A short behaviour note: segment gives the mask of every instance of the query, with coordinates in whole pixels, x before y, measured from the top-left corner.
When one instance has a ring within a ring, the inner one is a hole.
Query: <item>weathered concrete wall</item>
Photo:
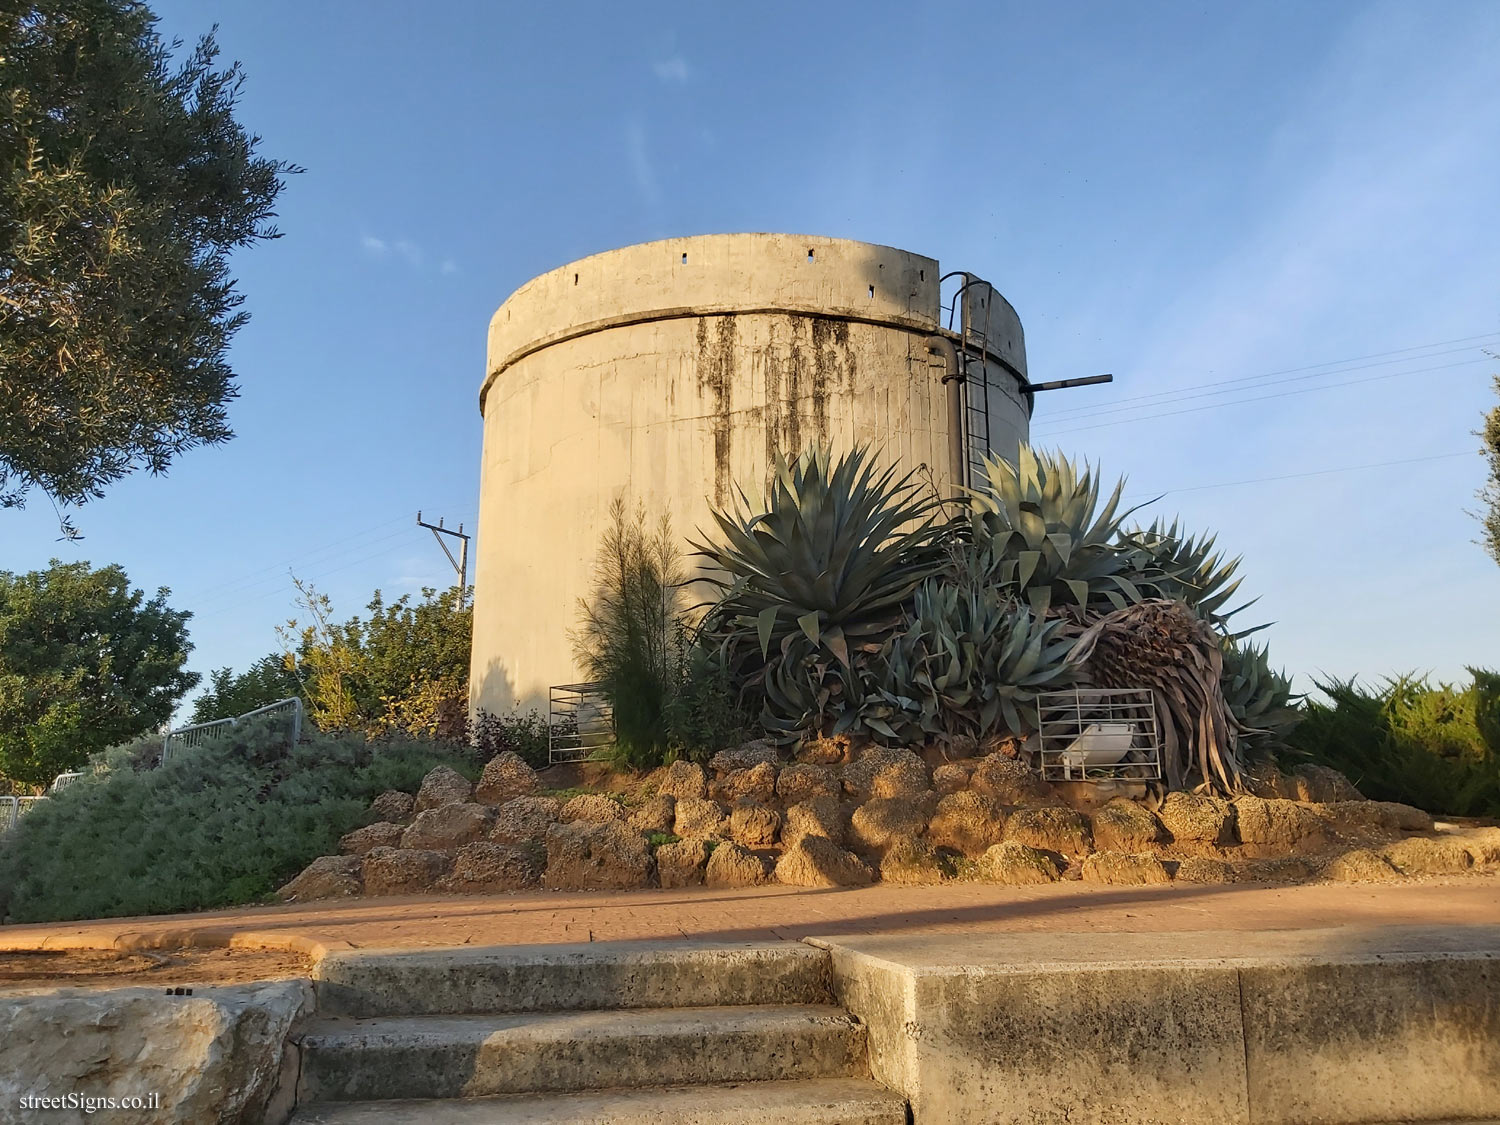
[[[709,529],[711,506],[732,501],[737,485],[758,492],[775,453],[795,454],[816,440],[843,449],[868,441],[886,462],[929,471],[940,488],[947,483],[947,421],[941,362],[923,343],[939,326],[939,266],[934,260],[894,249],[849,241],[779,235],[717,235],[656,242],[593,256],[538,277],[506,300],[490,324],[487,378],[481,393],[484,433],[471,686],[472,706],[495,710],[545,704],[547,686],[578,680],[568,635],[587,591],[610,503],[619,494],[669,518],[681,538]],[[1028,414],[1012,376],[991,365],[991,413],[997,451],[1008,455],[1026,435]],[[1007,337],[1008,359],[1025,371],[1018,331]]]
[[[817,942],[832,949],[835,994],[842,1006],[867,1022],[872,1074],[908,1098],[918,1125],[1173,1125],[1186,1121],[1237,1125],[1295,1125],[1496,1118],[1500,1106],[1500,927],[1372,931],[1334,930],[1255,934],[1020,934],[945,939],[940,935],[852,937]]]

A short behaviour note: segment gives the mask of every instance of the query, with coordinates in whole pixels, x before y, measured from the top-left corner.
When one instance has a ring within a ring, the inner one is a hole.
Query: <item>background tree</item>
[[[0,774],[16,782],[41,786],[58,773],[80,766],[89,755],[157,728],[171,716],[180,698],[198,682],[199,676],[184,669],[190,646],[186,628],[190,613],[169,609],[164,588],[148,601],[140,589],[133,590],[119,565],[93,569],[85,562],[63,564],[54,560],[48,570],[21,574],[0,571]]]
[[[82,503],[134,469],[164,472],[181,452],[232,437],[224,407],[237,394],[225,349],[246,318],[227,265],[230,250],[279,236],[269,222],[284,175],[301,169],[254,155],[260,142],[233,118],[243,79],[238,64],[219,70],[213,34],[203,37],[176,67],[149,8],[134,0],[7,0],[0,8],[0,506],[19,506],[34,486],[61,503]]]
[[[214,670],[209,674],[209,687],[194,700],[191,721],[197,723],[241,715],[276,701],[301,695],[301,687],[295,673],[287,668],[284,655],[278,652],[263,657],[252,663],[245,672],[237,674],[227,667]]]
[[[405,595],[387,604],[378,589],[367,606],[368,617],[337,621],[329,598],[296,579],[302,616],[277,629],[313,720],[321,730],[362,730],[375,735],[394,731],[427,737],[457,737],[467,716],[467,686],[472,630],[472,606],[468,591],[458,600],[452,590],[422,589],[420,602]]]
[[[1483,427],[1479,432],[1483,445],[1483,452],[1488,462],[1488,480],[1478,496],[1486,508],[1478,514],[1484,529],[1483,545],[1494,560],[1500,564],[1500,405],[1496,405],[1485,416]],[[1500,394],[1500,375],[1494,378],[1494,389]]]

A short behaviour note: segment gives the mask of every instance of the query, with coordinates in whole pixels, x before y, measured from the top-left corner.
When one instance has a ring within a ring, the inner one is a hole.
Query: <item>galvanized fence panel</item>
[[[268,715],[285,714],[291,718],[291,731],[290,740],[293,745],[300,741],[303,709],[300,698],[292,697],[274,702],[241,715],[188,726],[168,732],[164,738],[160,764],[165,765],[174,752],[193,748],[222,735],[244,721]]]

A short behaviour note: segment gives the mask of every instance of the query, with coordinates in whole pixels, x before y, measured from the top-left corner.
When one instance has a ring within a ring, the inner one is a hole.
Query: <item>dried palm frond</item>
[[[1242,766],[1238,753],[1239,727],[1223,695],[1221,637],[1182,602],[1152,598],[1101,617],[1079,636],[1072,658],[1097,686],[1118,688],[1151,687],[1160,712],[1163,765],[1168,786],[1176,790],[1194,782],[1200,787],[1231,794],[1242,790]]]

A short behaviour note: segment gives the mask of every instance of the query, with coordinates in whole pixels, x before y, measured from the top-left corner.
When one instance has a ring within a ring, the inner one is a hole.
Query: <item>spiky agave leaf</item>
[[[693,545],[708,567],[707,580],[720,591],[705,617],[702,631],[735,649],[741,660],[758,650],[760,663],[772,659],[789,637],[799,634],[847,668],[853,646],[882,641],[899,619],[902,607],[919,581],[939,563],[934,499],[922,496],[911,472],[898,478],[894,467],[879,471],[867,446],[833,459],[827,448],[813,449],[790,464],[780,457],[764,501],[753,505],[742,492],[733,511],[714,511],[721,541]]]
[[[1116,548],[1115,541],[1122,521],[1135,509],[1119,510],[1124,481],[1119,481],[1100,509],[1098,479],[1086,464],[1080,468],[1060,453],[1037,452],[1022,444],[1015,464],[991,456],[985,458],[983,482],[969,492],[972,542],[968,546],[987,584],[998,585],[1042,617],[1063,606],[1075,606],[1080,616],[1092,607],[1118,610],[1160,592],[1132,567],[1132,555]]]
[[[1068,661],[1073,642],[1061,635],[1065,623],[1033,616],[1027,607],[1004,598],[997,589],[929,580],[915,590],[911,622],[888,643],[876,678],[885,700],[903,703],[899,715],[924,735],[983,735],[1005,732],[1020,735],[1036,729],[1035,694],[1071,681],[1074,666]]]
[[[1225,637],[1222,643],[1223,665],[1221,684],[1226,703],[1242,730],[1241,736],[1251,748],[1260,751],[1274,750],[1283,746],[1285,737],[1303,716],[1298,704],[1303,697],[1293,693],[1289,678],[1271,667],[1266,646],[1240,645]]]
[[[1216,535],[1189,535],[1180,529],[1176,518],[1169,524],[1157,519],[1148,527],[1122,531],[1117,540],[1123,550],[1140,554],[1133,564],[1140,573],[1151,575],[1153,584],[1165,596],[1184,602],[1221,630],[1228,631],[1228,618],[1253,604],[1253,600],[1232,609],[1225,608],[1242,582],[1236,573],[1242,558],[1226,559],[1224,553],[1216,549]]]

